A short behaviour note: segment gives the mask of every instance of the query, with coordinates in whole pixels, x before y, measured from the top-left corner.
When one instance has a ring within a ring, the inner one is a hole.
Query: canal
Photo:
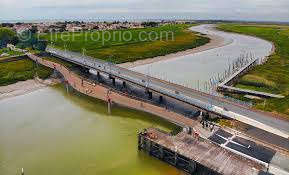
[[[175,175],[182,174],[178,170],[137,150],[137,133],[143,129],[152,126],[171,131],[177,127],[156,117],[145,113],[118,107],[114,107],[111,115],[107,115],[107,107],[105,103],[74,92],[73,94],[67,94],[62,86],[57,86],[39,90],[29,94],[2,100],[0,102],[0,175],[13,175],[20,174],[23,167],[26,175],[116,175]]]

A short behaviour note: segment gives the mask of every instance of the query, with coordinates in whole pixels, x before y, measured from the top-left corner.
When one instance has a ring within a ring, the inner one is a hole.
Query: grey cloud
[[[0,13],[5,13],[0,15],[0,18],[15,18],[15,16],[23,16],[23,18],[37,18],[40,11],[42,12],[41,18],[49,18],[53,17],[67,18],[81,16],[86,17],[113,16],[146,17],[158,17],[158,18],[174,16],[202,19],[226,19],[230,20],[234,19],[245,20],[266,20],[285,21],[289,21],[289,0],[209,0],[105,0],[107,1],[99,0],[85,0],[79,1],[73,0],[73,3],[68,3],[71,1],[65,0],[65,2],[52,0],[47,0],[44,4],[39,3],[34,6],[25,9],[14,11],[12,14],[13,8],[0,9]],[[36,1],[34,0],[22,0],[22,4],[25,1],[28,5],[30,1]],[[51,2],[55,1],[55,3],[48,3]]]

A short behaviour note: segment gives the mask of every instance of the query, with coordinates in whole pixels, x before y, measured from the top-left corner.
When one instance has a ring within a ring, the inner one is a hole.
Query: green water
[[[0,101],[0,175],[13,175],[20,174],[21,168],[24,168],[25,175],[171,175],[182,174],[178,170],[137,150],[137,132],[147,127],[153,126],[169,131],[175,128],[175,126],[148,114],[144,113],[117,107],[113,108],[112,115],[107,115],[107,109],[105,103],[75,93],[69,95],[65,93],[63,87],[56,87],[43,89],[26,95],[5,99]]]

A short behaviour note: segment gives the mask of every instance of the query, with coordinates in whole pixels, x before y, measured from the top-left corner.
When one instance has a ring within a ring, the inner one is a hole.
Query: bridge
[[[93,71],[97,72],[97,76],[101,73],[108,75],[115,84],[116,79],[124,82],[122,83],[130,83],[145,89],[151,98],[153,93],[159,95],[160,99],[168,97],[176,100],[191,106],[195,109],[215,115],[236,120],[282,137],[287,139],[289,136],[289,123],[280,119],[275,118],[269,114],[254,110],[236,103],[223,99],[223,98],[214,96],[195,90],[171,83],[120,67],[114,64],[101,60],[70,51],[65,51],[50,47],[47,47],[46,51],[52,55],[69,62],[76,64]]]

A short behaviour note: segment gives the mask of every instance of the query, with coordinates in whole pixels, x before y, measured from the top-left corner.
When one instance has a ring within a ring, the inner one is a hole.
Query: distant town
[[[1,23],[0,27],[6,27],[11,29],[18,33],[29,30],[34,30],[38,33],[64,32],[77,32],[81,31],[102,30],[110,30],[129,29],[133,29],[149,27],[155,27],[164,24],[173,24],[190,23],[194,23],[194,21],[169,21],[151,22],[153,21],[147,22],[126,22],[128,21],[122,22],[118,21],[110,22],[94,22],[72,21],[66,21],[64,22],[51,22],[29,23],[24,23],[20,22],[14,23]]]

